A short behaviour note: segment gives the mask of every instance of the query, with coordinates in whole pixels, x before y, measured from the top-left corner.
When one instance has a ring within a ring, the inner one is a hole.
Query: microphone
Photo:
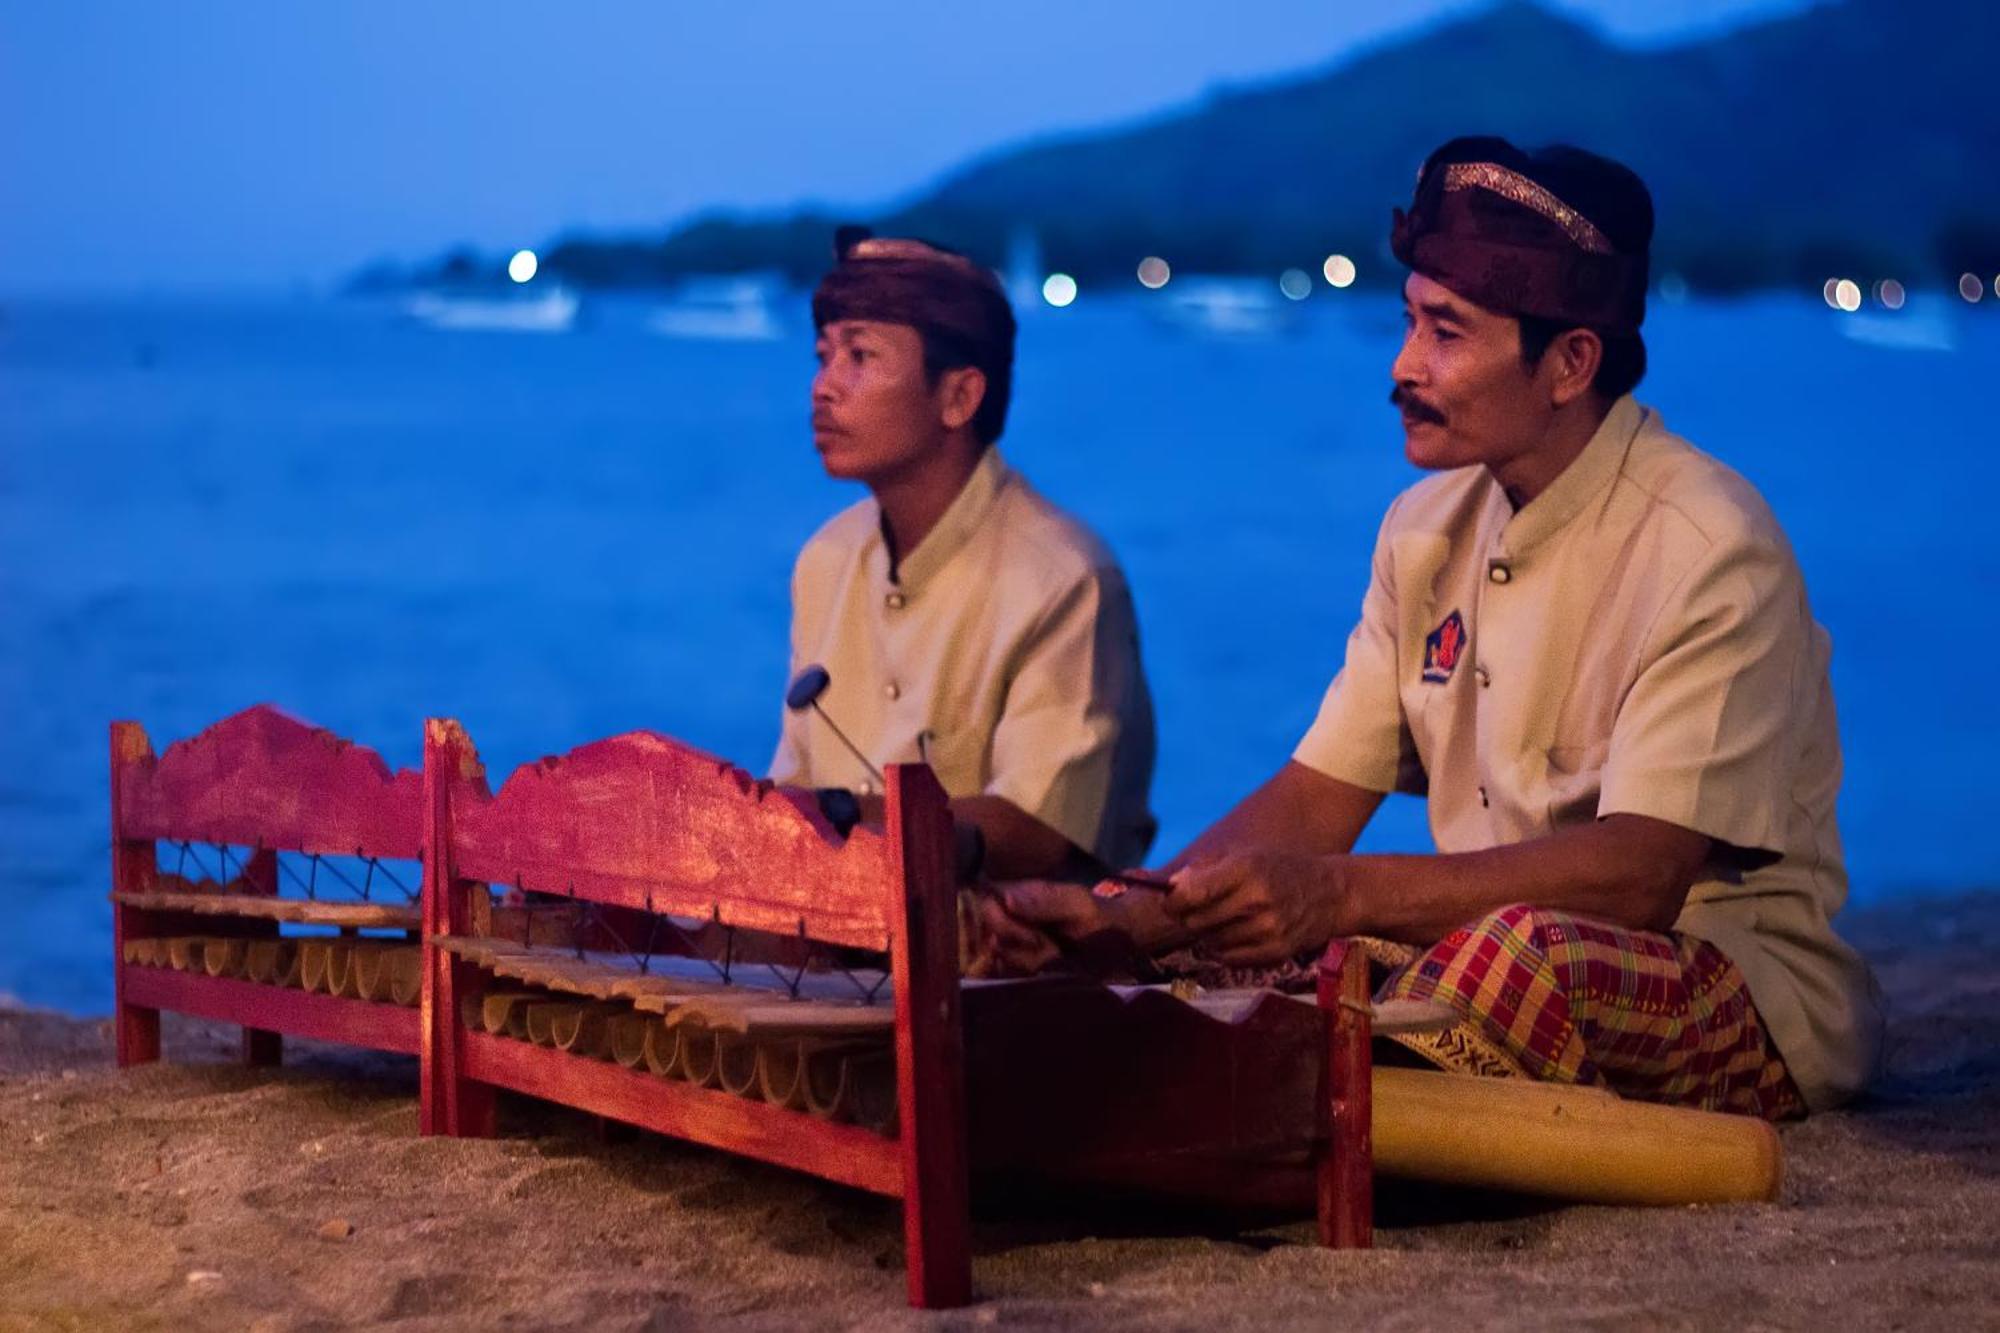
[[[800,712],[810,708],[821,718],[845,747],[875,780],[877,784],[886,788],[886,782],[882,774],[819,705],[819,700],[831,683],[829,672],[822,665],[810,664],[801,670],[792,681],[787,691],[785,702],[789,711]]]

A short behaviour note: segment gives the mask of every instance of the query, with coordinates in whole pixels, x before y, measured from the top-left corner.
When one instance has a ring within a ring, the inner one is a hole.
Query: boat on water
[[[761,342],[781,339],[786,329],[776,310],[777,302],[788,291],[781,277],[773,273],[693,278],[680,285],[669,299],[654,308],[645,320],[645,327],[656,335],[687,340]]]
[[[1283,295],[1272,282],[1257,278],[1195,275],[1174,277],[1170,285],[1146,297],[1144,305],[1150,315],[1162,323],[1188,333],[1225,339],[1257,339],[1278,336],[1291,330],[1298,321],[1297,303]]]
[[[497,295],[428,291],[418,293],[405,304],[405,314],[419,323],[441,330],[546,333],[568,332],[574,325],[582,302],[574,293],[559,285],[547,285],[533,294]]]
[[[1847,339],[1867,345],[1898,350],[1946,352],[1955,350],[1958,344],[1957,312],[1946,298],[1912,297],[1904,308],[1841,314],[1838,326]]]

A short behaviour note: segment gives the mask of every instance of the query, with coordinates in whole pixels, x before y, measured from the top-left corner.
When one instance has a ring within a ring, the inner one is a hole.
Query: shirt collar
[[[1005,486],[1011,481],[1014,472],[1002,459],[996,446],[989,445],[982,453],[971,475],[938,521],[915,548],[904,555],[898,563],[894,583],[906,592],[912,592],[943,568],[983,524]],[[887,578],[887,545],[885,539],[883,571]],[[879,532],[880,515],[876,512]]]
[[[1571,461],[1546,489],[1507,520],[1500,536],[1501,545],[1507,555],[1521,556],[1562,529],[1594,499],[1604,492],[1621,469],[1630,445],[1647,414],[1629,394],[1618,398],[1581,453]]]

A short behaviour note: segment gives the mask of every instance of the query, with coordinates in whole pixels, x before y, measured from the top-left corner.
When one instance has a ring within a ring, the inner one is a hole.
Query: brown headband
[[[842,245],[836,266],[823,277],[812,299],[815,327],[843,320],[870,320],[907,325],[954,343],[983,367],[1011,365],[1016,322],[1004,292],[992,274],[963,256],[916,240],[866,237]]]
[[[1410,213],[1395,209],[1390,245],[1399,261],[1483,307],[1508,315],[1537,317],[1612,333],[1636,333],[1644,318],[1648,265],[1644,256],[1618,254],[1594,223],[1538,183],[1508,168],[1489,162],[1458,162],[1435,167],[1421,176]]]

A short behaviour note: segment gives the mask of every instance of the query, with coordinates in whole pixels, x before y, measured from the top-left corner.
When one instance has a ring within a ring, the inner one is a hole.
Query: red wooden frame
[[[115,1036],[120,1065],[159,1058],[159,1011],[169,1009],[244,1025],[246,1060],[276,1062],[281,1032],[420,1055],[420,1132],[466,1137],[496,1132],[496,1090],[508,1089],[903,1200],[910,1303],[941,1308],[970,1300],[969,1199],[973,1178],[1027,1174],[1259,1205],[1315,1203],[1325,1245],[1371,1244],[1370,1015],[1366,957],[1337,941],[1322,959],[1316,1006],[1272,995],[1223,1021],[1156,990],[1121,990],[1078,979],[960,983],[950,807],[928,767],[897,765],[888,772],[886,825],[839,837],[808,794],[762,783],[724,762],[654,733],[627,733],[518,769],[494,795],[469,737],[451,720],[427,721],[423,770],[392,773],[374,753],[260,705],[155,755],[137,723],[112,725],[113,890],[132,893],[153,885],[159,838],[253,846],[243,878],[275,894],[278,850],[422,859],[423,986],[418,1010],[124,963],[126,940],[178,934],[269,934],[276,923],[114,905]],[[888,950],[893,991],[897,1118],[894,1136],[465,1027],[463,1004],[486,988],[487,973],[436,942],[488,929],[487,884],[553,891],[624,914],[665,913],[848,948]]]
[[[270,706],[258,704],[156,754],[142,726],[132,721],[113,722],[110,734],[113,893],[138,893],[154,887],[159,873],[156,843],[162,839],[253,847],[241,878],[257,892],[277,895],[278,851],[414,859],[421,855],[421,775],[412,769],[392,773],[377,753],[310,726]],[[421,1050],[421,1015],[411,1009],[190,973],[171,973],[125,962],[125,941],[179,934],[266,936],[278,933],[277,922],[185,913],[113,902],[114,1031],[117,1062],[123,1067],[160,1058],[160,1011],[172,1010],[242,1025],[246,1063],[277,1064],[283,1033],[413,1054]]]
[[[899,1129],[893,1138],[555,1051],[466,1030],[462,1002],[483,984],[478,968],[434,948],[425,975],[426,1064],[421,1125],[426,1134],[476,1135],[493,1132],[492,1089],[503,1088],[560,1102],[666,1134],[729,1149],[904,1200],[909,1300],[923,1308],[965,1304],[971,1294],[963,1062],[951,819],[944,794],[926,767],[896,765],[887,774],[887,832],[858,829],[843,841],[805,793],[756,781],[729,764],[651,732],[628,733],[520,769],[492,796],[471,743],[457,723],[433,718],[426,729],[427,846],[425,893],[427,938],[470,931],[475,884],[482,880],[559,892],[614,907],[689,916],[836,945],[889,949],[893,969]]]
[[[521,768],[492,796],[470,740],[456,723],[432,719],[427,728],[426,924],[433,936],[469,933],[477,882],[511,883],[630,911],[667,912],[853,946],[888,947],[894,991],[898,1127],[894,1138],[465,1027],[460,1016],[485,974],[444,949],[432,949],[426,974],[424,1133],[493,1133],[492,1089],[509,1089],[903,1199],[910,1303],[931,1308],[970,1300],[969,1194],[972,1172],[1035,1174],[1192,1192],[1249,1203],[1316,1201],[1326,1245],[1370,1244],[1369,1003],[1365,957],[1337,942],[1323,959],[1318,1007],[1273,995],[1239,1021],[1221,1022],[1157,990],[1122,995],[1096,982],[1058,979],[965,987],[960,981],[949,804],[928,768],[912,764],[889,769],[886,829],[859,828],[843,843],[807,794],[756,781],[722,761],[652,733],[629,733]]]

